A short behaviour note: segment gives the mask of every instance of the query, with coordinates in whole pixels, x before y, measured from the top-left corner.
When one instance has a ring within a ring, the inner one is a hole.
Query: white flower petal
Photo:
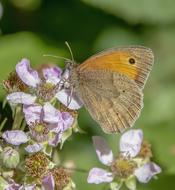
[[[68,103],[68,99],[71,98],[71,101],[69,105],[68,106],[69,109],[76,110],[82,107],[83,105],[83,103],[78,96],[74,93],[73,93],[71,97],[70,93],[71,95],[70,90],[66,90],[64,89],[60,91],[56,94],[55,98],[56,97],[62,104],[64,104],[66,107]]]
[[[17,146],[21,144],[26,143],[28,140],[29,142],[29,139],[25,132],[24,132],[20,130],[13,130],[9,131],[5,131],[2,135],[2,138],[7,142],[10,144],[12,144]]]
[[[55,189],[55,185],[54,178],[52,175],[53,174],[47,174],[49,175],[45,176],[44,177],[42,180],[42,186],[41,190],[54,190]]]
[[[36,188],[36,184],[30,184],[26,185],[22,185],[18,190],[35,190]],[[17,190],[15,189],[10,189],[13,190]]]
[[[56,66],[51,66],[53,67],[50,67],[43,69],[43,75],[47,82],[51,83],[56,85],[60,80],[62,71],[61,68],[60,68]]]
[[[23,104],[28,105],[32,104],[36,101],[36,97],[26,93],[22,92],[16,92],[12,93],[7,96],[7,100],[12,104]]]
[[[33,105],[24,105],[23,110],[25,117],[25,119],[28,125],[33,124],[31,123],[39,122],[41,119],[42,106],[35,104],[31,104]]]
[[[16,66],[16,71],[21,80],[26,84],[32,87],[36,87],[40,82],[40,79],[38,75],[37,71],[36,71],[32,69],[31,69],[29,60],[25,59],[22,59]]]
[[[143,134],[142,130],[137,129],[135,130],[130,130],[126,132],[121,136],[120,143],[120,151],[125,155],[129,154],[131,157],[135,157],[139,152],[140,151],[143,139]]]
[[[62,115],[63,127],[63,131],[67,130],[70,126],[71,127],[74,121],[74,119],[70,113],[68,112],[62,112],[61,115]]]
[[[38,152],[43,149],[43,145],[38,143],[34,143],[36,144],[29,145],[25,147],[25,150],[30,153],[34,153]]]
[[[155,175],[160,173],[161,172],[161,168],[156,164],[152,162],[148,163],[147,163],[140,167],[141,168],[136,169],[134,173],[137,178],[141,183],[145,183],[149,182],[150,179]]]
[[[58,123],[61,119],[61,113],[54,107],[49,103],[47,102],[43,107],[44,115],[43,119],[45,122],[52,123]]]
[[[56,133],[54,137],[51,139],[49,139],[49,145],[55,147],[56,147],[61,140],[62,134],[63,133]]]
[[[114,177],[112,173],[100,168],[92,168],[89,173],[87,181],[89,183],[99,184],[102,183],[110,183],[114,178]]]
[[[99,136],[94,136],[93,139],[93,143],[96,150],[97,155],[100,161],[105,165],[110,165],[112,163],[113,159],[113,155],[112,151],[109,147],[107,143],[104,138],[103,138]]]

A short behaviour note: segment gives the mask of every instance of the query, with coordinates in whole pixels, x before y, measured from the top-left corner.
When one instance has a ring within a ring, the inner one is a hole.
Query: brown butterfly
[[[128,47],[116,48],[107,50],[99,53],[91,57],[81,64],[80,65],[76,64],[72,61],[69,66],[70,74],[69,82],[73,87],[74,91],[82,101],[85,107],[96,122],[100,124],[101,127],[105,133],[113,133],[122,132],[126,129],[133,126],[133,125],[138,118],[140,114],[141,110],[143,106],[143,89],[147,79],[152,67],[154,61],[154,57],[151,49],[145,47],[139,46],[130,46]]]

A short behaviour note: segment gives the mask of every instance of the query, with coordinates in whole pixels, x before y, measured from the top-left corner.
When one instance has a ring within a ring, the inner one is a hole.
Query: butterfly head
[[[67,59],[65,62],[65,70],[69,70],[69,71],[73,69],[75,67],[76,67],[77,64],[76,63],[74,60]]]

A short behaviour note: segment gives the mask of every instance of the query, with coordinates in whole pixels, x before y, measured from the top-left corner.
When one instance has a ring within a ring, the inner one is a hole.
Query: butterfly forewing
[[[151,49],[145,47],[139,46],[130,46],[132,47],[115,48],[105,51],[104,51],[93,56],[88,59],[82,64],[79,67],[79,71],[80,73],[87,72],[87,70],[104,70],[115,71],[122,74],[126,75],[131,79],[135,81],[141,89],[143,89],[152,67],[154,61],[154,57]]]

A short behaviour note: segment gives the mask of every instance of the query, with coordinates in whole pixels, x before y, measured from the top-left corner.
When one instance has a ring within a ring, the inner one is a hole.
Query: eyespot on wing
[[[140,89],[143,89],[150,72],[152,68],[152,66],[154,62],[154,56],[152,50],[148,48],[141,46],[127,46],[129,47],[124,47],[111,49],[101,52],[91,57],[84,62],[80,65],[78,67],[78,71],[80,74],[84,72],[96,70],[104,70],[108,71],[117,72],[125,75],[136,82]]]

